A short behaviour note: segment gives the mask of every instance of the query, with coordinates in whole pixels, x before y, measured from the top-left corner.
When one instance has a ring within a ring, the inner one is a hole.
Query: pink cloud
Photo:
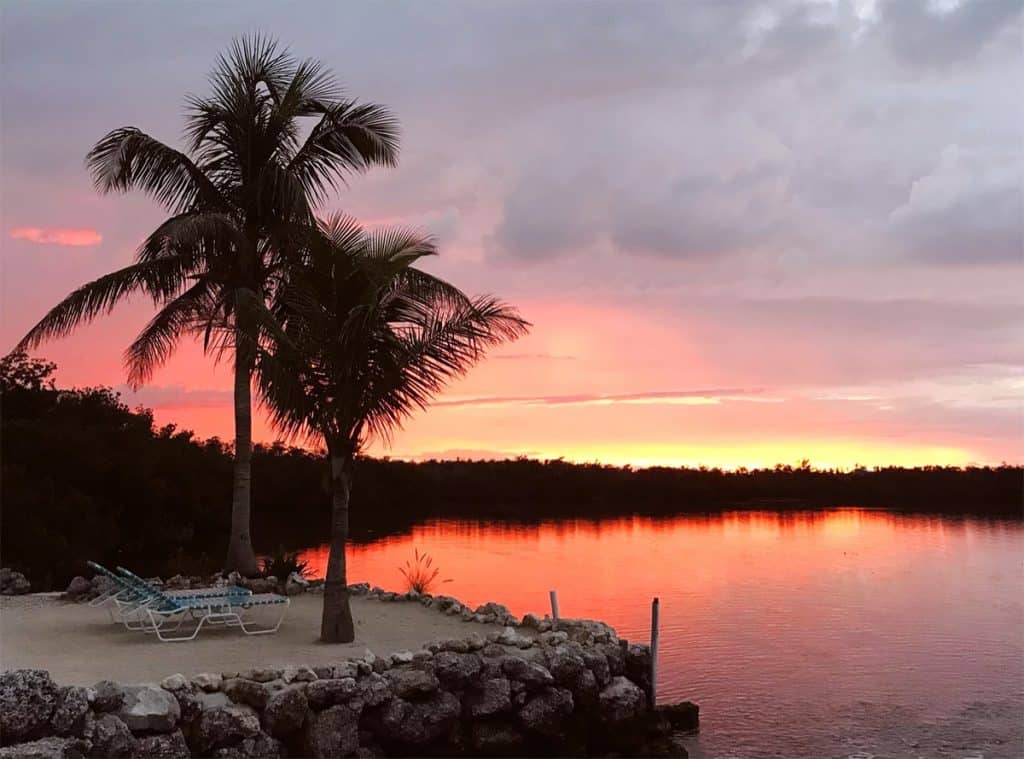
[[[97,230],[89,228],[25,227],[14,227],[9,232],[9,238],[23,240],[38,244],[53,244],[63,246],[79,247],[95,245],[102,241],[102,236]]]

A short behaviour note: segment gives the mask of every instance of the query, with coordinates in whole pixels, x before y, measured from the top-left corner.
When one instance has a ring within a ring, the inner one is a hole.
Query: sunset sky
[[[400,166],[355,178],[323,212],[343,209],[369,224],[402,223],[436,234],[443,255],[426,266],[471,292],[492,292],[515,304],[534,325],[530,336],[496,353],[376,452],[399,457],[489,457],[521,454],[623,464],[754,466],[810,460],[815,466],[1024,462],[1024,157],[1021,0],[856,0],[607,3],[457,2],[356,4],[255,2],[133,3],[8,1],[0,11],[2,210],[0,352],[6,352],[54,304],[79,284],[130,263],[136,246],[163,218],[160,207],[142,195],[98,197],[82,161],[93,142],[115,127],[130,125],[180,145],[185,94],[206,92],[206,74],[234,36],[262,29],[303,57],[321,58],[354,96],[389,104],[404,125]],[[230,374],[189,345],[136,394],[126,389],[121,354],[153,309],[140,298],[36,354],[58,362],[60,384],[118,386],[127,402],[153,407],[158,421],[231,438]],[[269,442],[275,435],[260,418],[255,436]]]

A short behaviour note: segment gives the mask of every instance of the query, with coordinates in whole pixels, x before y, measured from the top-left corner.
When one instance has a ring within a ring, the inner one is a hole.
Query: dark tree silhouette
[[[293,232],[311,223],[315,206],[350,173],[361,172],[376,164],[394,165],[398,150],[398,123],[387,108],[346,98],[330,72],[315,60],[298,61],[273,41],[258,35],[237,40],[218,61],[210,77],[211,95],[187,99],[187,152],[178,151],[132,126],[114,130],[98,142],[85,159],[98,190],[103,193],[142,190],[159,202],[171,215],[140,246],[133,264],[80,287],[51,310],[19,343],[20,350],[69,333],[78,325],[112,309],[133,292],[145,293],[159,310],[124,354],[131,386],[141,385],[170,356],[183,336],[198,336],[217,357],[233,354],[235,439],[231,531],[224,568],[252,575],[258,571],[250,534],[251,482],[251,392],[256,324],[252,303],[268,302],[290,268]],[[302,140],[303,122],[312,120],[312,128]]]
[[[417,409],[422,409],[453,378],[463,374],[484,355],[486,349],[524,334],[528,326],[514,310],[491,297],[469,298],[454,287],[412,266],[422,257],[435,253],[432,241],[414,233],[392,230],[368,233],[350,219],[336,216],[311,235],[306,263],[281,290],[274,314],[264,315],[273,336],[273,353],[264,353],[257,369],[263,397],[276,427],[289,438],[313,440],[326,446],[330,463],[332,500],[330,544],[320,638],[326,642],[351,642],[355,636],[348,598],[345,556],[349,525],[348,515],[353,462],[370,437],[385,438]]]

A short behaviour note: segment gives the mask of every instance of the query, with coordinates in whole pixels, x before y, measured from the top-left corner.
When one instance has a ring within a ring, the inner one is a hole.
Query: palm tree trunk
[[[251,539],[251,461],[252,439],[251,384],[253,365],[252,354],[239,340],[235,352],[234,397],[235,443],[231,524],[231,531],[224,571],[236,571],[244,576],[251,577],[257,575],[259,570]]]
[[[349,462],[348,457],[340,455],[335,451],[330,451],[332,483],[332,513],[330,547],[324,591],[324,602],[322,615],[321,640],[328,643],[348,643],[354,640],[354,625],[350,607],[347,585],[346,552],[350,487]]]

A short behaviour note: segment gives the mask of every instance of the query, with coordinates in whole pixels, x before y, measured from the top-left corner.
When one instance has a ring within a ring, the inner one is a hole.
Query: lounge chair
[[[112,583],[112,589],[90,601],[90,605],[96,607],[105,605],[113,623],[123,623],[127,629],[134,630],[144,629],[145,624],[140,612],[144,607],[158,600],[161,592],[171,598],[220,598],[227,594],[241,596],[252,595],[250,590],[236,586],[228,586],[224,588],[206,588],[190,590],[162,591],[126,569],[119,568],[120,575],[95,562],[88,561],[87,565],[97,573],[106,578]]]
[[[253,594],[247,595],[227,594],[218,598],[207,596],[180,597],[174,598],[159,592],[159,600],[141,607],[139,611],[148,617],[150,623],[142,628],[145,632],[154,633],[161,641],[172,642],[192,640],[197,636],[204,625],[221,625],[240,628],[245,635],[274,634],[280,627],[290,605],[290,597],[273,594]],[[258,608],[280,606],[282,611],[273,626],[257,628],[254,621],[245,617],[246,613]],[[164,633],[177,631],[185,621],[190,619],[197,621],[195,628],[187,635],[169,636]]]

